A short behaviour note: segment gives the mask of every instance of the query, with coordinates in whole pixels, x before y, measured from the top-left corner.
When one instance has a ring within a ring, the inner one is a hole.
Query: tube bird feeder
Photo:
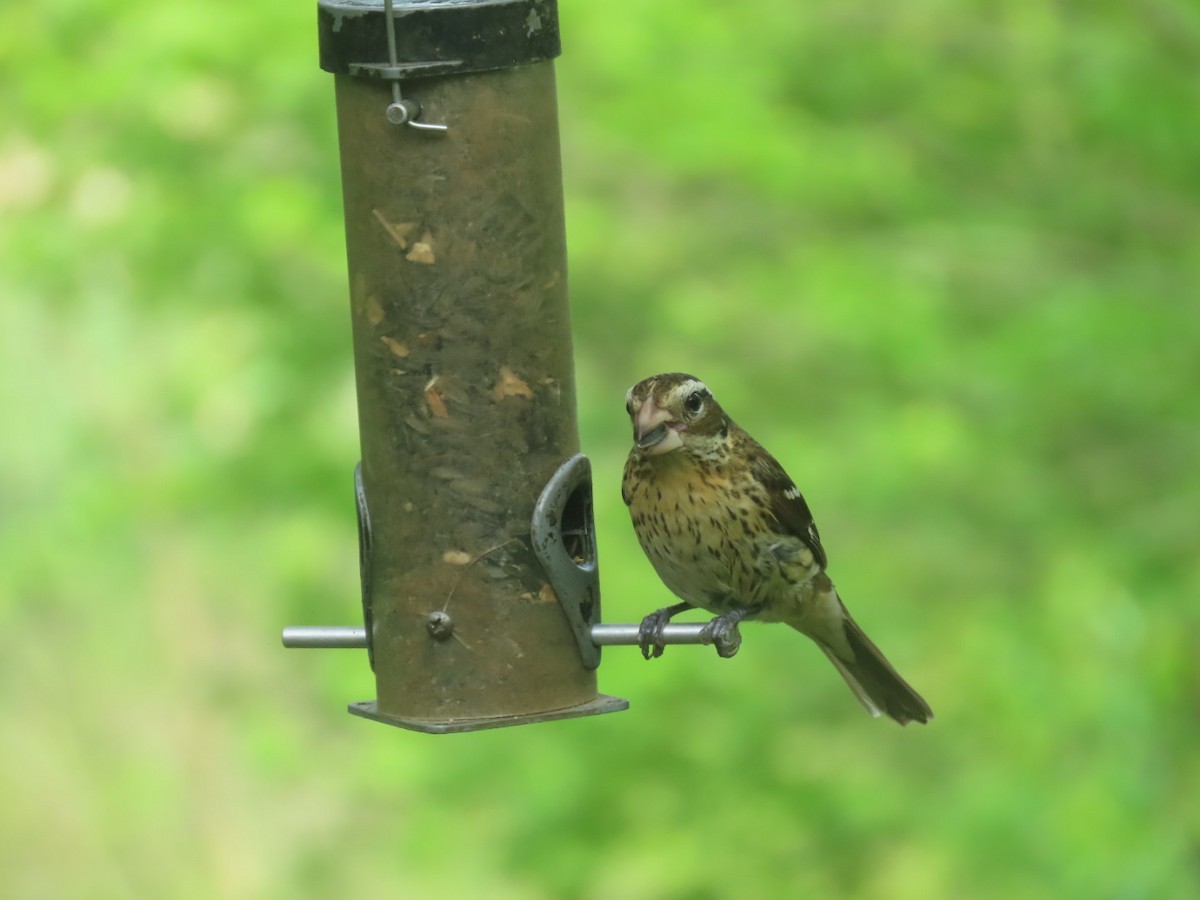
[[[353,714],[424,732],[460,731],[615,711],[628,703],[596,692],[597,655],[585,654],[576,633],[599,616],[589,465],[579,452],[566,272],[565,234],[553,58],[561,52],[554,0],[319,0],[320,65],[334,75],[343,192],[362,461],[356,474],[366,648],[376,677],[377,700],[350,705]],[[543,513],[542,547],[535,547],[531,527],[538,500],[557,473],[559,490]],[[543,562],[552,556],[577,571],[556,584]]]

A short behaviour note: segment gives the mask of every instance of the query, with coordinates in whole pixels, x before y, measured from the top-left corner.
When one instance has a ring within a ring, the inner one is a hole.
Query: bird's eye
[[[704,398],[703,392],[699,391],[695,391],[686,397],[683,404],[685,412],[691,415],[695,415],[699,413],[703,406]]]

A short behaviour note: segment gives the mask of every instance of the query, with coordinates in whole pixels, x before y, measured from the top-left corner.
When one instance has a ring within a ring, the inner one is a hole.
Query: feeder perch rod
[[[299,649],[334,649],[338,648],[365,649],[367,645],[365,628],[350,626],[286,626],[282,633],[283,647]],[[593,642],[599,646],[637,646],[640,624],[636,623],[594,624],[590,629]],[[662,644],[701,644],[712,643],[702,637],[703,623],[685,623],[681,624],[669,624],[663,629]]]

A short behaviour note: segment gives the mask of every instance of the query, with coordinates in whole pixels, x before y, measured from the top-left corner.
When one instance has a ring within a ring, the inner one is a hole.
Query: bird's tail
[[[902,725],[912,721],[925,723],[934,717],[928,704],[898,673],[853,619],[838,597],[835,590],[831,589],[819,596],[815,603],[791,624],[814,640],[837,669],[860,702],[872,716],[886,715]]]
[[[850,654],[817,638],[818,644],[843,677],[862,705],[874,716],[886,715],[902,725],[912,721],[924,723],[933,718],[932,710],[926,702],[898,673],[847,612],[843,620],[844,638]]]

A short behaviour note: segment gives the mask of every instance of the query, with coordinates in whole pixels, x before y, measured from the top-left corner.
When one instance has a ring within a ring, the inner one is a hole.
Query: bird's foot
[[[663,654],[665,647],[663,635],[663,630],[670,620],[672,613],[671,608],[661,608],[648,615],[642,620],[638,633],[638,644],[645,659],[656,658]]]
[[[710,643],[715,646],[719,656],[723,658],[729,658],[735,655],[739,650],[742,640],[739,628],[739,623],[745,615],[744,610],[735,610],[713,619],[704,626],[701,632],[701,639],[703,643]]]

